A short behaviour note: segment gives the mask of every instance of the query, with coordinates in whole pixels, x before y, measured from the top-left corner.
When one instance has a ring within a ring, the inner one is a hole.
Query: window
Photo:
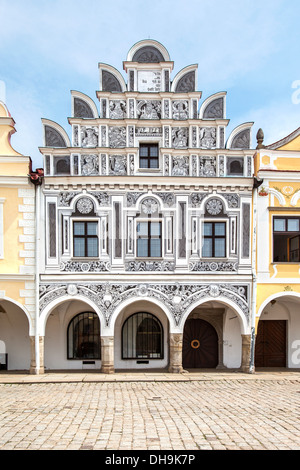
[[[244,170],[244,159],[242,158],[229,158],[231,157],[227,158],[227,174],[231,176],[243,176]]]
[[[122,359],[163,359],[163,329],[161,323],[154,315],[143,312],[139,312],[129,317],[124,323],[122,331]]]
[[[89,221],[77,221],[73,223],[73,253],[74,257],[98,257],[98,223]]]
[[[226,222],[204,222],[204,233],[202,255],[204,257],[218,257],[216,258],[226,257]]]
[[[137,225],[137,257],[161,257],[162,255],[161,225],[161,222],[139,222]]]
[[[140,144],[139,153],[140,159],[140,163],[139,164],[140,168],[159,168],[159,167],[158,144]]]
[[[54,174],[57,175],[69,175],[70,173],[70,156],[60,156],[58,157],[54,157]]]
[[[68,327],[68,359],[100,359],[100,322],[97,314],[90,312],[85,312],[79,314],[72,319]]]
[[[300,218],[294,217],[273,217],[273,262],[300,262],[299,251],[300,223]]]

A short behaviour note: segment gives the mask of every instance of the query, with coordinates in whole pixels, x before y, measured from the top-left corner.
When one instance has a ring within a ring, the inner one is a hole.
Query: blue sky
[[[174,62],[174,76],[182,67],[198,63],[198,90],[202,91],[202,99],[220,91],[227,91],[227,117],[230,121],[227,132],[227,138],[232,129],[243,122],[254,122],[252,147],[256,146],[256,132],[261,126],[265,134],[265,143],[269,144],[287,135],[300,126],[300,30],[299,26],[300,10],[300,0],[187,0],[115,1],[92,0],[88,2],[76,0],[0,0],[0,99],[4,97],[3,86],[4,82],[6,104],[16,123],[17,132],[12,138],[12,145],[18,152],[31,156],[34,168],[42,166],[42,159],[38,147],[43,145],[42,117],[58,122],[70,134],[70,127],[66,119],[71,115],[71,90],[77,90],[89,95],[97,104],[96,93],[99,88],[98,62],[108,63],[118,69],[124,76],[123,63],[131,46],[141,40],[149,38],[157,40],[165,46]]]

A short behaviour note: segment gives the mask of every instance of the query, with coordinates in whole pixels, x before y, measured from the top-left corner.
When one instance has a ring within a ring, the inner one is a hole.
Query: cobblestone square
[[[43,378],[19,382],[0,381],[0,450],[188,450],[300,450],[300,374],[286,374],[268,377],[237,375],[215,374],[186,379],[181,376],[176,380],[161,377],[144,380],[143,376],[131,377],[127,376],[93,381],[92,375],[84,380],[71,373],[69,381],[47,381]]]

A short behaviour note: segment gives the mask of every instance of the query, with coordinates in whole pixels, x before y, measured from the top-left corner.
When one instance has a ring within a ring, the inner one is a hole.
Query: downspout
[[[35,313],[36,311],[35,320],[35,370],[34,372],[37,376],[40,372],[40,355],[39,332],[39,273],[40,251],[40,201],[41,187],[43,175],[43,169],[37,169],[37,172],[30,172],[30,178],[35,187],[35,253]]]
[[[253,193],[253,236],[252,259],[252,309],[251,322],[251,342],[249,372],[254,374],[255,363],[254,365],[255,347],[255,334],[256,312],[256,306],[257,284],[256,266],[257,230],[257,209],[258,187],[263,183],[263,179],[254,178]]]
[[[36,258],[35,269],[36,295],[35,302],[36,308],[35,343],[35,348],[36,368],[36,372],[37,376],[40,372],[40,358],[39,335],[39,264],[40,256],[39,258],[40,239],[39,235],[40,227],[40,222],[39,224],[40,218],[40,185],[37,185],[36,188],[36,248]]]

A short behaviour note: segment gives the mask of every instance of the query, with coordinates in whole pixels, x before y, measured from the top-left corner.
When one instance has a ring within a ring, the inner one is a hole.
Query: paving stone
[[[126,374],[126,381],[122,375],[116,374],[114,381],[92,374],[84,381],[85,375],[68,374],[60,375],[51,374],[40,377],[31,377],[15,374],[0,375],[0,450],[44,450],[48,449],[89,450],[185,450],[300,450],[300,376],[299,372],[255,375],[205,374],[194,374],[183,380],[183,376],[164,379],[164,374],[152,376],[152,380],[145,374],[139,376],[139,380],[135,381],[135,375]]]

